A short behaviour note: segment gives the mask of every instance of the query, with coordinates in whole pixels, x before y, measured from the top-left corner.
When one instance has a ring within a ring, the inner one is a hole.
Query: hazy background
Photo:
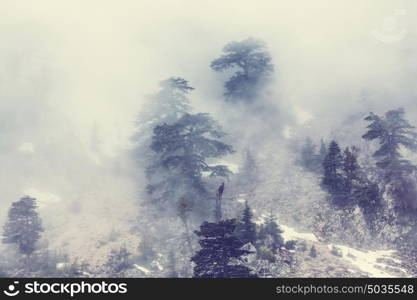
[[[250,36],[265,40],[276,66],[276,81],[272,88],[273,102],[286,121],[279,120],[279,128],[290,129],[295,123],[316,122],[315,127],[322,127],[324,136],[351,114],[371,110],[379,113],[394,107],[405,106],[412,123],[417,124],[416,93],[417,58],[416,53],[417,6],[415,1],[334,1],[278,1],[175,1],[37,0],[0,0],[0,7],[0,223],[4,220],[9,205],[25,193],[39,198],[44,220],[57,246],[72,242],[81,249],[91,233],[104,235],[111,230],[127,230],[125,222],[137,218],[136,208],[140,170],[136,170],[127,154],[131,146],[130,138],[134,131],[134,121],[146,95],[154,93],[160,80],[172,76],[183,76],[196,88],[192,97],[195,110],[211,112],[219,119],[225,77],[209,69],[209,62],[220,55],[222,47],[229,41],[242,40]],[[68,230],[73,223],[82,234],[76,237]]]

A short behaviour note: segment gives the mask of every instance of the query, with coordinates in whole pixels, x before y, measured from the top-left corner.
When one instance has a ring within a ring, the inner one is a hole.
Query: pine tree
[[[345,185],[344,183],[346,193],[350,194],[353,192],[352,190],[354,186],[354,180],[358,181],[359,179],[359,168],[360,170],[359,164],[358,164],[356,155],[347,147],[344,152],[343,161],[343,165],[342,167],[344,172],[343,173],[345,180]]]
[[[242,101],[251,102],[258,96],[261,89],[270,78],[274,68],[271,62],[272,60],[270,55],[265,49],[265,44],[261,41],[251,38],[238,42],[231,42],[222,49],[225,54],[211,63],[211,68],[216,71],[222,71],[230,69],[236,69],[237,70],[234,74],[225,84],[226,91],[224,95],[228,101]]]
[[[194,272],[194,277],[199,278],[237,278],[258,277],[252,273],[250,269],[241,263],[242,256],[252,253],[251,251],[241,249],[244,244],[233,234],[236,227],[236,219],[229,219],[214,223],[205,222],[200,226],[200,230],[194,232],[201,238],[199,242],[201,248],[191,260],[195,263]]]
[[[132,136],[132,140],[136,145],[134,151],[136,159],[140,167],[146,166],[149,162],[155,160],[155,153],[149,150],[152,140],[153,129],[157,126],[165,123],[170,124],[174,123],[185,114],[191,112],[190,100],[188,97],[189,93],[195,89],[189,85],[188,81],[180,77],[171,77],[159,83],[160,90],[154,95],[147,97],[147,102],[143,105],[141,105],[141,109],[136,121],[137,132]],[[147,179],[152,181],[152,177]]]
[[[282,236],[283,231],[282,231],[277,223],[275,215],[272,213],[270,213],[266,220],[264,224],[261,225],[259,233],[259,237],[260,243],[266,246],[271,250],[273,254],[276,254],[279,249],[285,245],[284,240]]]
[[[341,170],[343,162],[343,159],[340,148],[337,142],[333,140],[329,145],[328,151],[323,163],[324,176],[322,182],[323,186],[324,186],[330,191],[338,191],[341,187],[342,179],[341,174]]]
[[[253,216],[252,210],[249,206],[247,200],[245,204],[245,208],[243,211],[243,215],[241,220],[237,226],[236,229],[235,233],[238,238],[245,244],[250,243],[253,245],[256,245],[257,238],[256,225],[252,220]]]
[[[16,244],[21,254],[25,255],[28,257],[36,250],[36,244],[40,238],[43,231],[41,220],[36,210],[37,206],[36,203],[36,199],[27,196],[22,198],[18,202],[13,202],[9,210],[7,222],[4,227],[3,239],[3,243],[8,244]]]
[[[207,191],[204,182],[203,173],[208,174],[209,177],[228,177],[231,173],[225,165],[208,165],[207,159],[217,159],[234,152],[231,146],[224,143],[219,140],[224,134],[218,124],[207,114],[200,113],[194,115],[186,114],[172,125],[165,124],[155,127],[152,141],[151,148],[159,157],[152,165],[147,168],[148,178],[153,178],[147,188],[149,193],[154,201],[162,206],[175,204],[174,200],[184,196],[194,200],[195,206],[194,212],[201,216],[206,217],[211,210],[209,198],[211,197]]]
[[[384,174],[384,179],[388,182],[397,178],[415,171],[416,167],[410,163],[410,161],[402,159],[400,152],[401,146],[412,151],[417,151],[417,134],[415,131],[415,127],[410,125],[408,121],[404,119],[404,110],[400,107],[399,109],[387,111],[383,117],[381,117],[371,112],[369,116],[364,119],[372,123],[367,128],[370,130],[362,136],[365,140],[379,140],[380,148],[372,155],[379,160],[376,165],[385,171]]]
[[[372,113],[364,119],[370,122],[368,126],[368,132],[362,136],[366,141],[379,140],[380,148],[372,155],[378,160],[376,164],[379,169],[382,170],[382,176],[385,186],[389,187],[389,191],[394,197],[396,201],[395,208],[402,213],[406,213],[417,210],[416,200],[417,188],[415,181],[411,177],[417,171],[417,167],[408,160],[404,159],[399,151],[403,148],[413,151],[417,151],[417,133],[414,126],[411,126],[408,121],[404,119],[404,110],[401,108],[395,110],[391,110],[385,113],[383,117]]]
[[[322,186],[329,192],[332,203],[334,205],[337,207],[345,207],[347,203],[347,195],[344,184],[345,184],[345,180],[343,176],[343,156],[340,149],[339,144],[335,141],[331,141],[327,154],[323,162],[323,169],[324,175],[322,179]]]

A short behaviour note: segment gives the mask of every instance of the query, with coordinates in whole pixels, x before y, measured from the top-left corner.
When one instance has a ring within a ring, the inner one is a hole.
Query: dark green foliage
[[[195,232],[200,238],[199,244],[201,245],[201,248],[191,260],[195,263],[194,272],[194,277],[199,278],[235,278],[258,277],[252,273],[249,268],[239,263],[244,255],[250,254],[250,251],[241,249],[244,243],[234,236],[234,232],[236,227],[236,219],[230,219],[214,223],[205,222],[200,226],[200,230]]]
[[[28,197],[22,197],[18,202],[13,202],[8,214],[8,218],[4,228],[3,239],[3,243],[10,244],[16,244],[18,247],[21,254],[30,255],[35,251],[37,242],[40,238],[43,231],[41,220],[36,210],[37,206],[36,203],[36,199]]]
[[[259,243],[269,248],[275,254],[280,248],[284,246],[284,241],[282,235],[283,231],[279,227],[276,221],[276,217],[271,213],[268,217],[264,224],[261,225],[259,233]]]
[[[246,201],[245,206],[245,207],[241,221],[238,224],[235,231],[235,235],[245,244],[250,243],[253,245],[256,245],[257,237],[257,231],[256,224],[252,221],[253,215],[252,211],[247,202]]]
[[[224,136],[220,127],[208,114],[200,113],[194,115],[186,114],[172,125],[164,124],[155,127],[152,140],[151,149],[160,157],[147,170],[148,178],[151,178],[153,183],[148,185],[148,192],[152,196],[153,200],[161,204],[165,204],[169,201],[174,201],[184,195],[189,199],[193,199],[196,206],[196,212],[205,217],[210,210],[208,202],[209,195],[205,187],[203,179],[203,173],[209,173],[209,176],[213,177],[217,176],[226,177],[231,173],[227,167],[223,165],[208,165],[207,159],[219,158],[233,152],[232,147],[218,140]]]
[[[222,71],[230,69],[234,69],[238,70],[234,74],[225,84],[226,91],[224,95],[228,101],[245,101],[249,102],[254,100],[259,94],[260,90],[269,79],[273,71],[273,67],[270,54],[265,49],[265,44],[261,41],[250,38],[239,42],[232,42],[226,45],[223,49],[224,55],[215,60],[211,64],[211,68],[216,71]]]

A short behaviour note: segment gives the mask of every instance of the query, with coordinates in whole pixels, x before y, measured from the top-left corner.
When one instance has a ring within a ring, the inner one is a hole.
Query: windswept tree
[[[143,163],[152,159],[153,159],[152,154],[149,150],[152,138],[153,129],[157,126],[165,123],[170,124],[174,123],[185,114],[191,112],[190,100],[188,97],[189,93],[195,89],[189,85],[188,81],[180,77],[171,77],[164,80],[159,83],[160,89],[156,94],[148,97],[146,104],[142,106],[136,122],[137,130],[132,139],[137,145],[135,150],[137,160]]]
[[[224,134],[220,127],[208,114],[200,113],[196,114],[186,114],[173,124],[163,124],[155,127],[152,139],[151,149],[158,155],[157,159],[146,169],[150,183],[147,189],[153,200],[163,206],[176,204],[171,202],[183,196],[194,201],[194,211],[201,216],[207,217],[212,210],[213,196],[208,193],[205,186],[204,175],[211,177],[226,177],[232,173],[225,165],[210,164],[208,160],[215,160],[234,152],[231,146],[220,141]]]
[[[225,84],[225,96],[228,101],[241,101],[252,102],[258,96],[260,91],[269,80],[274,69],[272,63],[270,54],[266,51],[266,47],[264,42],[251,38],[238,42],[229,42],[223,49],[223,55],[211,62],[211,68],[216,71],[235,70],[234,74]]]
[[[194,272],[194,277],[199,278],[244,278],[257,277],[248,267],[243,264],[242,257],[253,252],[241,248],[245,244],[234,235],[236,224],[236,219],[229,219],[213,223],[205,222],[200,226],[200,230],[195,232],[200,238],[201,249],[195,255],[191,260],[195,263]]]
[[[36,210],[37,208],[36,199],[26,196],[17,201],[12,203],[8,213],[8,218],[4,227],[3,239],[3,243],[8,244],[14,244],[19,248],[19,252],[27,257],[27,263],[29,263],[29,258],[36,249],[36,244],[41,237],[43,230],[41,220]]]
[[[413,151],[417,151],[417,133],[414,126],[410,125],[408,121],[404,119],[404,110],[401,108],[392,110],[387,112],[382,116],[372,113],[364,119],[370,122],[368,126],[368,132],[363,135],[364,140],[378,140],[381,147],[372,155],[378,160],[376,164],[382,171],[382,175],[385,185],[388,185],[391,193],[397,200],[397,208],[403,211],[411,209],[417,209],[416,197],[417,191],[415,181],[410,177],[417,169],[409,160],[404,159],[400,152],[401,148],[407,149]]]

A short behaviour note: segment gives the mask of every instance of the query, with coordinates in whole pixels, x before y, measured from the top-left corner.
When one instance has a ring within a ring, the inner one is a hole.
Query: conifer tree
[[[379,140],[380,148],[372,155],[379,160],[376,165],[385,171],[384,174],[384,179],[389,182],[397,178],[410,173],[416,170],[416,168],[410,161],[403,159],[400,153],[400,148],[403,147],[410,150],[415,151],[417,150],[417,133],[414,126],[411,126],[408,121],[404,119],[404,110],[401,108],[389,111],[382,117],[372,113],[364,119],[370,122],[367,133],[362,136],[365,140]]]
[[[264,224],[261,225],[259,233],[259,238],[260,242],[266,246],[271,250],[273,254],[276,254],[279,249],[285,245],[284,240],[282,236],[283,231],[282,231],[277,223],[275,215],[271,212],[267,218]]]
[[[243,215],[241,220],[237,226],[236,229],[236,235],[244,244],[251,243],[252,245],[256,245],[257,238],[256,225],[252,220],[253,216],[252,210],[249,206],[247,200],[245,204],[245,208],[243,211]]]
[[[244,244],[233,234],[236,227],[236,219],[229,219],[214,223],[205,222],[200,226],[200,230],[195,232],[200,238],[201,249],[195,255],[192,259],[195,264],[194,271],[194,277],[199,278],[241,278],[258,277],[254,274],[252,274],[250,269],[241,263],[242,256],[252,253],[250,251],[241,249]]]
[[[231,146],[218,140],[225,135],[218,124],[207,114],[199,113],[194,115],[186,114],[172,125],[165,124],[155,127],[151,148],[159,157],[147,169],[148,178],[153,178],[147,188],[149,193],[154,201],[164,207],[172,208],[172,202],[184,195],[195,202],[194,212],[201,217],[206,217],[211,210],[209,198],[211,197],[205,187],[203,173],[208,174],[209,177],[228,177],[231,173],[226,165],[213,165],[208,163],[207,159],[217,159],[234,152]]]
[[[345,188],[345,179],[343,175],[343,156],[341,152],[340,148],[337,142],[333,140],[329,145],[329,150],[328,148],[327,154],[323,162],[323,170],[324,174],[322,180],[322,186],[329,192],[332,203],[334,205],[337,207],[345,207],[348,201],[348,195]]]
[[[342,167],[344,172],[345,184],[344,183],[346,193],[351,194],[354,186],[354,180],[358,181],[359,179],[359,164],[358,164],[356,155],[347,147],[344,152],[343,161],[343,167]]]
[[[12,203],[8,213],[8,218],[4,227],[3,239],[3,243],[8,244],[16,244],[21,254],[25,255],[28,257],[36,250],[36,244],[40,238],[43,231],[41,220],[36,210],[37,206],[35,198],[26,196],[17,201]]]
[[[211,64],[211,68],[216,71],[233,70],[237,70],[234,74],[225,84],[225,94],[226,100],[234,102],[241,101],[252,102],[258,96],[260,91],[270,78],[274,68],[271,62],[272,60],[270,55],[266,50],[265,44],[261,41],[251,38],[238,42],[232,42],[227,44],[223,49],[224,55],[215,60]]]
[[[417,167],[408,160],[404,159],[400,151],[403,148],[416,152],[417,148],[417,133],[414,126],[410,125],[408,121],[404,118],[404,110],[400,108],[386,112],[383,117],[372,113],[364,119],[371,123],[367,126],[368,130],[362,137],[367,141],[378,140],[380,147],[373,155],[378,160],[376,164],[378,168],[382,171],[382,177],[386,187],[389,187],[388,192],[393,195],[396,201],[395,206],[396,210],[406,214],[413,211],[417,211],[417,203],[416,199],[417,191],[417,187],[412,175],[416,173]]]

